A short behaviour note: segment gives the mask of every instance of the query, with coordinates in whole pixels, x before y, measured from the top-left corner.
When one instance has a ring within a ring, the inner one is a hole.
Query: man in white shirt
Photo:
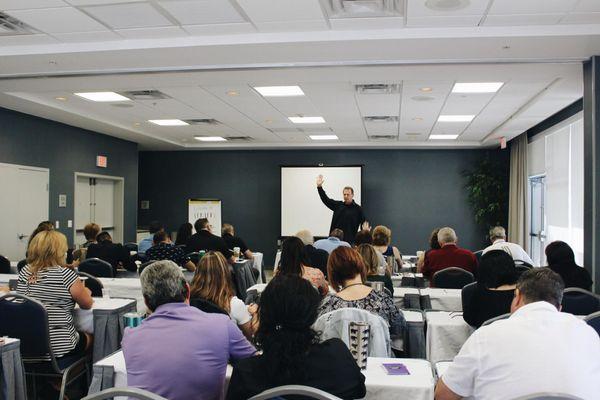
[[[518,281],[514,299],[511,306],[512,315],[507,319],[497,321],[474,332],[466,342],[446,372],[437,383],[435,394],[435,400],[455,400],[467,397],[478,399],[508,400],[541,392],[568,394],[587,400],[597,399],[600,394],[600,339],[597,333],[583,321],[571,314],[559,312],[564,285],[559,275],[547,268],[537,268],[525,272]]]
[[[533,266],[533,262],[529,256],[522,247],[517,244],[508,242],[506,240],[506,233],[505,229],[501,226],[496,226],[491,229],[489,233],[489,237],[492,244],[483,250],[482,254],[486,253],[493,250],[502,250],[506,252],[516,261],[523,261]]]

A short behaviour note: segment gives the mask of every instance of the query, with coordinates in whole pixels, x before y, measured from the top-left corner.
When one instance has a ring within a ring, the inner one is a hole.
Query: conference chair
[[[566,288],[563,293],[562,306],[562,311],[576,315],[588,315],[600,310],[600,297],[586,290],[579,288],[575,288]]]
[[[587,323],[589,325],[600,335],[600,311],[591,314],[585,317],[584,319]]]
[[[483,254],[483,250],[478,250],[480,251],[477,251],[473,253],[475,256],[479,265],[480,261],[481,263],[481,258]]]
[[[0,297],[0,321],[10,321],[12,323],[0,324],[0,336],[6,336],[20,339],[20,350],[26,375],[31,377],[34,399],[37,399],[36,377],[43,377],[60,378],[61,382],[59,400],[64,398],[66,388],[84,374],[86,378],[86,386],[89,386],[89,371],[85,363],[91,360],[86,356],[65,356],[57,359],[53,353],[50,343],[49,326],[47,310],[40,302],[26,296],[12,293]]]
[[[581,398],[567,394],[561,393],[540,392],[520,397],[512,400],[582,400]]]
[[[470,283],[474,282],[474,275],[470,272],[458,267],[451,267],[435,272],[432,278],[432,286],[437,288],[456,289],[462,289],[466,285]]]
[[[209,313],[223,314],[228,315],[228,313],[220,307],[214,303],[208,300],[201,298],[190,298],[190,305],[197,308],[202,311]]]
[[[100,400],[116,398],[118,396],[127,397],[131,399],[148,400],[168,400],[163,397],[145,390],[139,388],[129,387],[120,387],[118,388],[109,388],[82,398],[82,400]]]
[[[477,288],[477,282],[473,282],[466,285],[462,288],[461,293],[462,310],[468,309],[471,303],[471,301],[474,295]]]
[[[6,257],[0,255],[0,273],[3,274],[10,274],[11,270],[10,272],[11,267],[10,262]]]
[[[482,323],[481,327],[489,325],[496,321],[509,318],[511,314],[512,313],[508,313],[492,318],[491,318]]]
[[[533,267],[533,265],[525,261],[521,260],[514,260],[515,266],[520,267],[518,266],[522,266],[528,269],[532,269]]]
[[[146,267],[157,261],[158,260],[150,260],[141,264],[138,269],[138,273],[141,274]]]
[[[123,244],[123,247],[127,249],[130,252],[134,251],[137,252],[138,250],[138,244],[134,242],[130,242]]]
[[[250,262],[247,261],[243,262],[235,262],[233,266],[233,279],[234,285],[236,292],[237,297],[244,301],[246,300],[247,294],[248,289],[253,286],[257,283],[253,273],[251,272]]]
[[[17,271],[19,272],[27,265],[27,261],[25,258],[17,263]]]
[[[80,263],[78,269],[80,272],[84,272],[96,277],[114,278],[113,269],[110,263],[107,262],[98,258],[88,258]]]
[[[78,274],[81,277],[87,279],[83,279],[84,285],[87,288],[91,291],[91,297],[102,297],[103,295],[102,291],[103,285],[101,281],[92,275],[85,272],[79,271]]]
[[[277,399],[284,398],[281,396],[303,396],[303,398],[308,398],[320,400],[341,400],[340,398],[324,391],[312,387],[300,385],[286,385],[266,390],[250,398],[249,400],[260,400]],[[82,399],[85,400],[97,400],[95,399]]]

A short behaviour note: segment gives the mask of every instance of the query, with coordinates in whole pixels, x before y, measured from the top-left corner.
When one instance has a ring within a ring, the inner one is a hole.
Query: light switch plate
[[[55,229],[60,229],[60,223],[57,219],[55,222]]]
[[[65,194],[59,194],[59,203],[58,207],[60,208],[64,208],[67,207],[67,195]]]

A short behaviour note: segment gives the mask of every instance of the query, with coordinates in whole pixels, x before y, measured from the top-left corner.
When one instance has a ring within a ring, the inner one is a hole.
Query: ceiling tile
[[[277,0],[275,4],[272,0],[237,0],[237,2],[252,21],[256,23],[261,22],[301,21],[302,20],[324,20],[324,16],[320,4],[319,0]]]
[[[369,135],[398,135],[398,122],[365,122],[365,127]]]
[[[372,94],[366,95],[356,94],[356,99],[362,116],[398,116],[400,111],[400,94]]]
[[[181,27],[191,35],[226,35],[231,34],[252,33],[256,32],[256,30],[251,23],[245,22],[244,23],[222,24],[193,25],[185,25]]]
[[[407,15],[409,18],[414,17],[448,16],[480,15],[483,15],[490,0],[472,0],[466,3],[466,7],[456,10],[437,10],[427,7],[425,1],[421,1],[407,0]]]
[[[15,10],[26,9],[41,8],[60,7],[69,6],[64,1],[60,0],[0,0],[0,10]]]
[[[97,6],[84,8],[85,11],[114,29],[139,28],[145,27],[168,26],[173,24],[155,8],[150,3],[128,3],[126,4],[121,4]]]
[[[140,28],[127,29],[115,30],[119,35],[127,39],[155,39],[174,37],[178,37],[187,36],[186,32],[180,28],[175,26],[171,26],[167,27],[162,27]]]
[[[54,36],[62,42],[71,43],[92,42],[96,42],[114,40],[123,40],[120,36],[110,31],[101,31],[99,32],[88,32],[70,33],[54,34]]]
[[[492,5],[487,15],[500,15],[519,14],[556,13],[567,12],[573,9],[579,0],[499,0],[495,0]]]
[[[586,12],[584,13],[570,13],[565,16],[560,22],[562,24],[600,24],[600,12]]]
[[[160,6],[166,10],[183,25],[196,25],[211,24],[228,23],[245,22],[245,20],[231,4],[230,2],[223,0],[184,0],[182,1],[159,1]]]
[[[69,7],[64,7],[60,8],[52,8],[9,11],[7,13],[33,27],[47,33],[65,33],[84,32],[107,31],[106,27],[75,8]]]
[[[573,11],[578,12],[600,12],[600,1],[596,0],[580,0],[579,2]]]
[[[533,14],[511,15],[489,15],[487,16],[483,25],[488,26],[507,26],[530,25],[550,25],[557,24],[563,16],[565,14]]]
[[[407,22],[407,27],[438,27],[442,26],[447,27],[473,26],[477,26],[482,19],[482,15],[466,15],[464,16],[452,16],[444,17],[446,16],[426,17],[408,17]]]

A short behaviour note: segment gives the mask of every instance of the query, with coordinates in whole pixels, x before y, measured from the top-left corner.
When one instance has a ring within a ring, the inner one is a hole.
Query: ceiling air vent
[[[121,92],[121,94],[133,100],[152,100],[167,99],[172,98],[161,91],[155,90],[135,90],[133,91],[129,91]]]
[[[396,116],[368,116],[364,117],[364,122],[372,122],[377,123],[382,122],[389,123],[393,123],[398,121],[398,117]]]
[[[11,16],[4,13],[0,12],[0,36],[7,36],[16,35],[31,34],[35,33],[35,30],[26,24],[19,20]]]
[[[400,89],[400,84],[361,84],[355,86],[356,92],[360,94],[392,94],[399,93]]]
[[[369,140],[374,141],[395,141],[399,138],[398,137],[397,135],[370,135],[369,138]]]
[[[229,141],[246,142],[252,141],[255,139],[249,136],[228,136],[225,138]]]
[[[350,18],[373,17],[400,17],[404,16],[404,0],[321,0],[322,3],[330,18]]]
[[[188,123],[190,125],[217,125],[221,124],[221,122],[215,119],[208,118],[205,118],[201,119],[185,119],[184,121]]]

